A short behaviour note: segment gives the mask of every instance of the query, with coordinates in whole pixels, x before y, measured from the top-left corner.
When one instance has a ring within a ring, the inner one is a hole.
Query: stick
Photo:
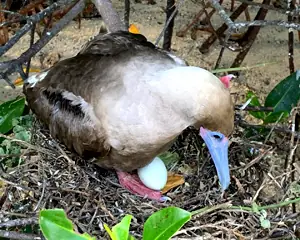
[[[178,11],[176,11],[175,2],[175,0],[167,0],[166,15],[166,25],[168,21],[171,18],[171,20],[167,28],[165,29],[163,43],[163,49],[169,51],[171,50],[171,44],[173,32],[174,22],[175,16],[176,18],[176,13],[178,13]],[[172,16],[175,11],[175,14],[173,18],[170,17]]]
[[[0,74],[0,78],[5,79],[14,89],[15,87],[8,79],[8,75],[16,71],[18,71],[25,82],[26,80],[26,76],[23,71],[22,64],[29,61],[31,58],[33,56],[41,50],[53,37],[73,19],[84,9],[85,5],[85,0],[79,0],[74,6],[50,31],[47,31],[45,35],[42,36],[37,42],[32,45],[33,46],[19,56],[21,57],[14,60],[7,61],[0,63],[0,70],[2,70],[6,69],[6,71],[1,73]]]
[[[40,236],[32,234],[28,234],[22,233],[11,231],[0,230],[0,237],[2,237],[10,239],[14,239],[29,240],[40,240],[41,238]]]
[[[110,0],[93,0],[93,2],[98,10],[104,21],[107,26],[109,32],[113,32],[120,31],[120,30],[127,31],[126,27],[125,26],[122,22],[119,16],[115,10],[114,9]]]
[[[177,4],[175,9],[170,17],[167,21],[163,29],[157,39],[155,43],[155,46],[157,46],[162,37],[170,23],[177,13],[178,9],[180,8],[184,1],[185,0],[180,0],[178,4]]]

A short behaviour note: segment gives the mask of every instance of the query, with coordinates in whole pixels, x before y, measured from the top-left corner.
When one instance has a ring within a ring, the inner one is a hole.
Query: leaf
[[[259,213],[258,206],[254,201],[252,204],[252,209],[254,213]]]
[[[126,215],[121,221],[121,222],[117,224],[111,229],[109,228],[107,224],[104,224],[104,227],[106,231],[109,235],[112,240],[134,240],[134,237],[129,234],[129,230],[132,217],[131,215]]]
[[[115,225],[112,229],[112,231],[115,235],[116,236],[116,240],[127,240],[129,237],[129,230],[132,217],[131,215],[126,215],[121,221],[121,222]]]
[[[265,107],[273,107],[274,109],[273,113],[268,114],[267,118],[264,123],[276,122],[280,113],[284,112],[282,119],[286,118],[291,111],[293,107],[297,106],[298,102],[300,98],[300,70],[298,70],[286,78],[276,85],[266,98],[265,103]]]
[[[168,151],[167,151],[157,156],[163,161],[166,166],[167,169],[171,168],[173,164],[174,164],[181,160],[180,159],[179,155],[176,153],[172,153]]]
[[[167,182],[165,186],[161,191],[163,194],[167,192],[171,189],[181,185],[185,183],[185,180],[183,176],[178,174],[170,173],[168,173],[168,177]]]
[[[39,224],[43,234],[47,240],[58,240],[56,239],[65,240],[96,240],[96,238],[94,237],[89,236],[87,233],[81,234],[74,232],[72,223],[67,217],[65,213],[62,209],[51,209],[47,210],[41,210],[39,216]]]
[[[150,216],[146,221],[144,225],[143,240],[165,240],[170,239],[173,235],[175,233],[187,222],[191,219],[191,213],[182,209],[175,207],[169,207],[162,209],[155,213]]]
[[[248,100],[251,98],[252,98],[250,103],[249,106],[257,106],[257,107],[261,106],[261,105],[258,98],[252,91],[248,91],[246,97],[247,101]],[[249,115],[250,114],[254,117],[260,119],[264,119],[265,117],[265,112],[259,111],[260,112],[249,111]]]
[[[260,216],[260,223],[261,227],[266,228],[264,229],[269,229],[271,226],[270,222],[267,218],[266,220],[263,216]]]
[[[268,107],[272,107],[274,108],[274,112],[289,112],[289,114],[293,107],[297,106],[297,104],[300,98],[300,70],[297,70],[297,71],[289,76],[283,80],[273,88],[273,89],[268,95],[265,101],[265,106]]]
[[[6,102],[0,105],[0,133],[5,134],[11,130],[13,126],[13,119],[22,115],[25,105],[25,98],[23,97],[21,98],[17,98],[13,100],[9,101]]]
[[[109,235],[111,239],[112,240],[116,240],[116,236],[115,235],[112,231],[107,224],[104,223],[104,228]]]
[[[279,122],[283,120],[289,116],[289,113],[287,112],[271,112],[273,113],[269,113],[264,120],[264,124],[273,123],[277,122],[277,121]]]

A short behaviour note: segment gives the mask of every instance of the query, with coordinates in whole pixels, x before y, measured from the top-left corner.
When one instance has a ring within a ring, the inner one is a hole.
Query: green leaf
[[[129,230],[132,217],[131,215],[126,215],[121,221],[121,222],[117,224],[111,229],[105,224],[104,223],[104,227],[106,231],[109,235],[112,240],[132,240],[135,238],[129,234]]]
[[[5,134],[11,130],[13,126],[13,119],[22,115],[25,105],[25,98],[23,97],[21,98],[17,98],[13,100],[9,101],[6,102],[0,105],[0,133]]]
[[[258,206],[254,201],[252,204],[252,209],[254,213],[259,213]]]
[[[251,98],[252,98],[250,103],[249,106],[253,106],[260,107],[261,105],[258,98],[252,91],[248,91],[246,97],[247,101],[248,100]],[[259,111],[260,112],[249,111],[249,115],[250,114],[256,118],[260,119],[264,119],[266,115],[265,116],[265,112]]]
[[[278,122],[276,121],[280,122],[287,118],[289,115],[289,113],[287,112],[271,112],[273,113],[269,113],[264,120],[264,124],[273,123]]]
[[[47,240],[58,240],[56,239],[65,240],[95,240],[96,238],[89,236],[87,233],[81,234],[74,232],[72,223],[67,217],[65,213],[62,209],[51,209],[47,210],[42,210],[40,211],[39,220],[39,224],[43,234]]]
[[[167,169],[171,168],[175,163],[180,161],[180,158],[178,154],[176,153],[172,153],[168,151],[167,151],[157,156],[163,161],[166,166]]]
[[[111,239],[112,240],[116,240],[116,236],[115,235],[112,231],[107,224],[104,223],[104,228],[109,235]]]
[[[112,231],[115,235],[117,240],[127,240],[129,237],[129,230],[132,217],[131,215],[126,215],[121,221],[121,222],[115,225],[112,229]]]
[[[271,226],[270,222],[267,218],[266,220],[263,216],[259,216],[261,217],[258,219],[260,219],[260,223],[261,227],[266,228],[264,229],[269,229]]]
[[[175,233],[187,222],[191,219],[191,213],[182,209],[175,207],[168,207],[163,209],[162,209],[155,213],[150,216],[145,223],[144,227],[143,236],[143,240],[165,240],[170,239],[173,235]]]
[[[278,113],[280,113],[284,112],[283,118],[285,118],[291,111],[293,107],[297,106],[298,102],[300,98],[300,72],[298,69],[297,71],[286,78],[276,85],[272,91],[270,92],[266,98],[265,102],[265,106],[268,107],[273,107],[274,109],[273,113],[271,113],[267,116],[266,123],[275,122],[276,117],[278,117]],[[273,114],[277,112],[277,115]]]

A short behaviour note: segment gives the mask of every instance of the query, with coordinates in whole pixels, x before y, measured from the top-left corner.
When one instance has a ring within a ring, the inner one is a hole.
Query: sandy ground
[[[253,46],[245,60],[242,66],[252,66],[261,63],[277,62],[275,64],[242,72],[241,76],[233,82],[231,89],[232,93],[236,93],[240,96],[238,101],[243,101],[245,92],[250,89],[258,93],[262,99],[280,80],[289,75],[288,62],[287,42],[288,30],[283,28],[275,27],[265,27],[261,31]],[[33,66],[41,67],[41,57],[60,54],[62,58],[70,57],[77,53],[85,42],[91,37],[97,34],[101,20],[94,19],[92,20],[83,20],[80,30],[77,23],[73,22],[47,44],[43,50],[32,59]],[[174,36],[173,41],[172,50],[179,56],[188,61],[190,65],[194,65],[209,69],[213,68],[220,50],[219,42],[215,43],[207,54],[203,54],[197,49],[210,34],[203,32],[199,32],[197,40],[192,40],[189,32],[186,36],[182,38]],[[144,2],[135,4],[132,0],[131,9],[130,21],[138,27],[141,33],[154,42],[158,36],[163,26],[165,19],[164,9],[166,1],[160,1],[155,5],[148,5]],[[175,23],[175,32],[190,22],[193,17],[200,9],[200,4],[196,2],[186,1],[181,8]],[[29,37],[27,34],[21,41],[8,51],[5,57],[14,58],[27,49],[29,44]],[[220,67],[227,68],[231,65],[237,53],[226,50]],[[20,90],[14,91],[1,87],[0,100],[3,101],[13,95],[19,94]],[[295,63],[296,69],[300,67],[300,42],[296,38],[295,49]],[[115,0],[112,2],[122,17],[123,15],[123,1]],[[267,19],[285,19],[285,15],[269,11]],[[211,21],[216,28],[220,25],[220,18],[216,13]],[[255,6],[249,8],[252,19],[258,10]],[[229,2],[223,5],[229,11]],[[238,19],[244,21],[244,14]]]

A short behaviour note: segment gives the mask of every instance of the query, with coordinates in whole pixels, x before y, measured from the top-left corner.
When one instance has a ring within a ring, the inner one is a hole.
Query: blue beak
[[[226,137],[222,134],[218,132],[213,132],[202,127],[200,129],[200,136],[202,137],[206,144],[208,148],[215,165],[220,183],[221,183],[222,189],[225,190],[227,189],[230,183],[230,176],[228,160],[228,146],[229,142],[227,137]]]

